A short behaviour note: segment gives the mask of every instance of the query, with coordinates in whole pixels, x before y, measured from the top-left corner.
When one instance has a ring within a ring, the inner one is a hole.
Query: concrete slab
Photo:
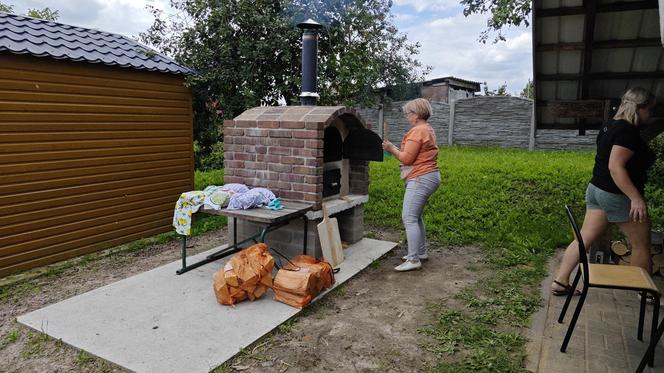
[[[80,349],[128,369],[139,372],[206,372],[220,365],[250,344],[299,312],[299,310],[273,300],[271,291],[257,301],[245,301],[233,307],[218,305],[212,289],[212,275],[227,259],[225,258],[198,268],[180,276],[174,273],[181,266],[178,261],[97,289],[19,317],[19,322]],[[343,283],[383,255],[396,247],[396,243],[365,238],[345,250],[346,258],[337,276],[335,287]],[[191,258],[192,262],[221,248],[217,248]]]

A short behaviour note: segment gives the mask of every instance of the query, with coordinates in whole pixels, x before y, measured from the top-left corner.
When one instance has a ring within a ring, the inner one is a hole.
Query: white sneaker
[[[418,257],[420,261],[424,260],[428,260],[429,258],[428,254],[426,252],[425,254],[419,255],[418,256]],[[402,260],[408,260],[408,256],[406,255],[402,257]]]
[[[423,266],[419,260],[415,261],[407,260],[394,268],[397,271],[402,272],[409,271],[417,269],[419,269]]]

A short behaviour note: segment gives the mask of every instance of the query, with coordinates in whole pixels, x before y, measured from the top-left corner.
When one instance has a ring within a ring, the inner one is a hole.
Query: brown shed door
[[[0,54],[0,220],[0,277],[21,270],[100,250],[170,230],[174,204],[181,192],[193,189],[193,166],[191,100],[190,92],[184,87],[182,77],[167,74],[23,56]]]

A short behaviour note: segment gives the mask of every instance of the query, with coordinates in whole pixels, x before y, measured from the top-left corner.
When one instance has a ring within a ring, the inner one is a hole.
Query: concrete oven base
[[[267,234],[265,242],[272,248],[289,257],[297,255],[303,254],[304,232],[304,224],[301,218],[292,221],[287,225]],[[353,244],[361,240],[364,236],[364,206],[360,204],[331,215],[337,219],[342,242]],[[310,218],[308,219],[307,234],[307,250],[306,254],[318,258],[322,257],[320,241],[318,234],[317,226],[322,220],[322,218]],[[245,220],[237,219],[238,241],[245,239],[259,232],[262,226]],[[229,219],[228,229],[229,237],[233,238],[233,224]]]

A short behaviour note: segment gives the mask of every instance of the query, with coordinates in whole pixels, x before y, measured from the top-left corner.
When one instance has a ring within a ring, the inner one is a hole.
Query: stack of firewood
[[[664,275],[664,255],[662,241],[657,239],[657,236],[653,235],[651,250],[652,262],[652,275],[657,274]],[[631,259],[631,250],[628,244],[623,241],[614,241],[611,246],[611,250],[615,259],[614,262],[621,265],[630,265]]]
[[[254,300],[264,295],[268,288],[272,287],[272,273],[274,265],[274,260],[272,256],[269,252],[266,244],[262,243],[251,246],[235,255],[221,268],[214,275],[214,292],[219,303],[226,305],[232,305],[246,299]]]
[[[289,260],[288,264],[278,271],[273,281],[272,276],[274,260],[268,249],[267,245],[260,243],[243,250],[235,255],[213,275],[213,287],[218,303],[226,305],[233,305],[246,299],[254,300],[263,296],[268,288],[272,288],[274,293],[274,299],[298,308],[302,308],[308,304],[324,289],[330,288],[334,283],[333,269],[329,263],[306,255],[301,255]]]
[[[298,308],[302,308],[311,302],[323,289],[330,288],[334,282],[334,275],[331,265],[327,262],[323,261],[319,261],[310,256],[300,255],[290,260],[288,264],[282,269],[278,271],[274,281],[273,290],[276,300]]]

